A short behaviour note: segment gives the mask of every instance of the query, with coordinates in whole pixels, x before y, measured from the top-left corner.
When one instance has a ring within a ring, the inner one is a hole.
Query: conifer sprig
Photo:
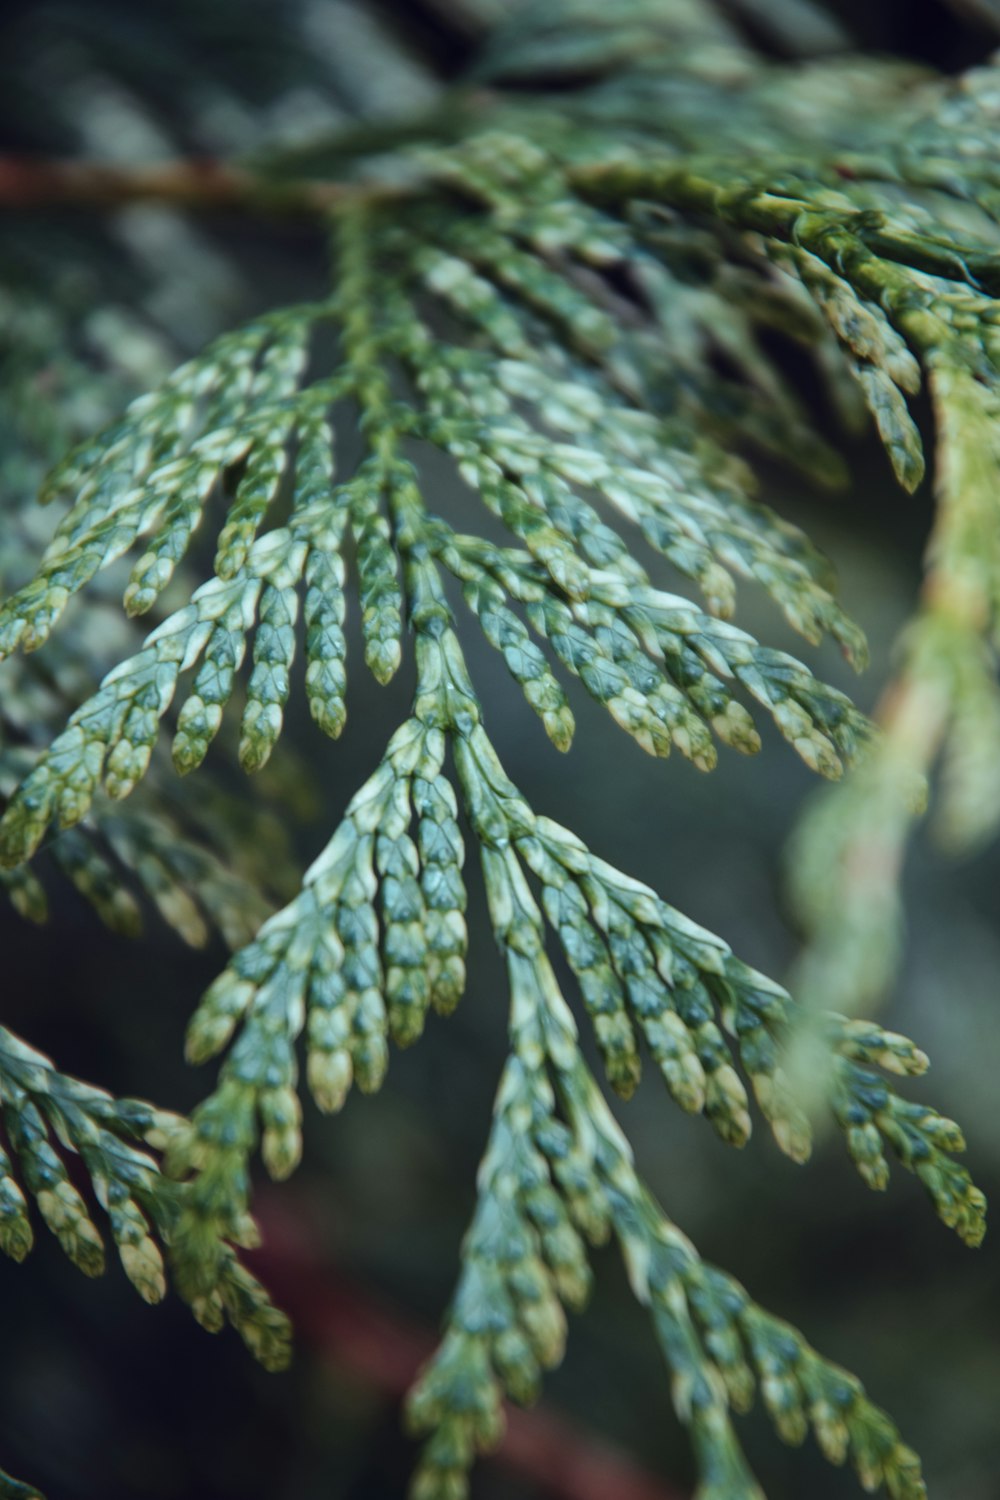
[[[900,636],[897,672],[884,691],[878,714],[882,730],[876,747],[842,798],[830,803],[818,798],[795,835],[790,862],[792,888],[807,940],[796,970],[796,986],[816,1007],[832,1006],[854,1013],[881,999],[895,974],[902,929],[901,872],[909,839],[926,803],[926,781],[940,768],[934,831],[943,845],[955,851],[971,850],[992,837],[1000,823],[1000,787],[995,772],[1000,731],[1000,691],[997,684],[997,604],[1000,594],[996,496],[1000,470],[998,437],[1000,358],[995,297],[984,295],[970,266],[963,286],[921,277],[919,298],[908,297],[896,286],[887,305],[900,307],[905,336],[924,361],[938,435],[935,520],[926,550],[924,579],[918,608]],[[957,157],[978,160],[996,78],[996,66],[973,73],[961,95],[950,99],[923,132],[938,142],[947,124],[955,129]],[[974,201],[995,219],[996,197],[986,186]]]
[[[509,854],[484,844],[484,869],[497,938],[507,954],[511,991],[511,1052],[496,1100],[493,1130],[479,1173],[476,1215],[464,1243],[462,1272],[441,1347],[419,1378],[407,1408],[415,1431],[430,1433],[412,1491],[421,1500],[465,1495],[465,1477],[476,1451],[494,1446],[502,1431],[502,1396],[531,1399],[542,1371],[561,1360],[565,1335],[563,1307],[580,1308],[590,1288],[585,1241],[618,1240],[636,1297],[647,1307],[671,1375],[672,1400],[679,1419],[690,1427],[701,1476],[698,1496],[721,1500],[755,1500],[761,1494],[739,1445],[730,1414],[749,1409],[758,1380],[765,1407],[784,1440],[799,1444],[812,1429],[825,1456],[835,1463],[850,1457],[866,1489],[881,1485],[901,1500],[925,1495],[917,1456],[904,1445],[889,1418],[869,1402],[858,1380],[818,1356],[795,1330],[756,1306],[734,1279],[704,1264],[684,1235],[671,1223],[635,1173],[631,1151],[579,1052],[575,1025],[549,966],[524,936],[530,931],[543,943],[542,916]]]
[[[252,847],[245,840],[245,808],[223,792],[217,778],[205,778],[182,797],[159,756],[146,790],[131,806],[113,808],[100,800],[79,827],[65,830],[47,843],[43,865],[57,867],[112,930],[132,935],[140,931],[147,902],[187,942],[200,947],[215,930],[231,948],[247,942],[273,905],[272,896],[295,878],[283,826],[262,806]],[[11,303],[0,346],[0,384],[4,397],[4,478],[10,493],[0,553],[0,577],[6,592],[34,572],[45,518],[34,509],[34,491],[47,466],[64,453],[89,412],[112,412],[135,377],[119,363],[95,372],[79,351],[81,336],[57,286],[48,306],[29,285]],[[94,582],[96,596],[74,630],[59,633],[42,656],[15,656],[5,665],[0,703],[0,808],[33,767],[47,740],[113,661],[135,649],[135,634],[114,603],[114,574]],[[21,914],[39,923],[49,916],[48,882],[44,869],[22,866],[0,872],[0,884]],[[125,351],[150,353],[151,336],[140,320],[120,318],[117,329]],[[38,398],[42,389],[58,378],[62,400],[51,405]],[[282,784],[283,817],[294,809]],[[268,800],[273,801],[279,777],[272,776]]]
[[[311,717],[332,738],[345,727],[347,597],[356,590],[367,666],[381,684],[395,676],[410,632],[417,684],[410,711],[293,898],[242,944],[194,1013],[187,1041],[193,1062],[223,1054],[217,1085],[189,1120],[156,1137],[171,1177],[132,1144],[135,1107],[65,1079],[12,1039],[0,1075],[25,1182],[78,1261],[98,1253],[51,1140],[80,1152],[145,1293],[160,1291],[150,1227],[169,1249],[179,1290],[210,1327],[228,1315],[265,1364],[284,1360],[286,1329],[234,1258],[249,1233],[250,1172],[257,1147],[273,1177],[292,1173],[301,1155],[300,1051],[312,1097],[325,1112],[384,1081],[391,1042],[407,1046],[465,990],[464,816],[477,847],[511,990],[510,1044],[446,1338],[411,1398],[411,1420],[430,1437],[414,1486],[419,1500],[458,1499],[475,1452],[499,1437],[503,1395],[528,1400],[563,1349],[564,1309],[584,1302],[590,1275],[585,1241],[617,1240],[671,1371],[674,1404],[696,1447],[703,1500],[751,1500],[759,1494],[730,1420],[759,1389],[781,1437],[796,1443],[812,1428],[824,1453],[899,1500],[924,1494],[917,1460],[859,1386],[700,1258],[651,1197],[586,1062],[546,946],[553,939],[574,975],[611,1086],[628,1098],[648,1052],[676,1101],[742,1146],[756,1105],[792,1159],[809,1155],[810,1121],[784,1055],[798,1010],[791,997],[638,882],[595,857],[576,834],[535,813],[499,765],[445,589],[449,578],[560,750],[575,727],[560,673],[572,674],[646,752],[714,767],[717,741],[749,753],[761,745],[747,699],[762,705],[807,764],[832,779],[868,751],[852,795],[864,809],[876,785],[885,841],[901,843],[909,816],[891,732],[872,750],[870,725],[844,695],[733,624],[736,578],[756,581],[810,644],[830,635],[861,666],[865,642],[835,601],[829,569],[803,536],[756,501],[751,470],[732,447],[783,453],[801,473],[839,473],[769,346],[774,330],[811,350],[839,413],[868,412],[902,486],[920,484],[926,457],[908,402],[927,384],[943,456],[933,574],[910,662],[922,735],[906,754],[922,770],[952,722],[992,701],[997,403],[997,197],[987,149],[992,70],[957,89],[835,59],[792,74],[756,61],[715,9],[686,0],[595,8],[588,0],[553,0],[497,29],[481,63],[490,91],[461,126],[380,136],[374,163],[342,143],[330,296],[267,314],[216,341],[56,468],[45,493],[67,506],[36,572],[0,609],[0,656],[45,646],[73,597],[128,554],[127,613],[161,615],[28,765],[0,820],[0,859],[22,907],[39,901],[29,861],[52,831],[64,866],[112,914],[118,889],[77,831],[96,827],[156,895],[167,847],[97,799],[124,800],[147,774],[166,724],[177,771],[193,772],[227,732],[226,706],[243,695],[236,757],[248,773],[267,764],[281,736],[300,647]],[[964,1148],[957,1125],[899,1096],[887,1075],[918,1075],[927,1064],[917,1047],[823,996],[812,1082],[830,1093],[851,1156],[870,1187],[886,1187],[888,1150],[921,1179],[942,1219],[971,1245],[983,1238],[984,1200],[954,1156]],[[451,458],[470,518],[486,507],[490,536],[431,511],[418,463],[426,443]],[[789,0],[771,24],[810,52],[830,41],[806,0]],[[225,929],[226,894],[191,854],[185,881]],[[200,527],[211,531],[215,561],[187,590],[179,587]],[[504,81],[586,79],[558,96],[504,93]],[[357,426],[363,453],[349,466],[333,442],[342,415]],[[10,1244],[26,1248],[22,1199],[8,1186]],[[853,84],[884,101],[886,121],[858,109]],[[316,370],[321,326],[337,341],[332,369]],[[662,586],[663,560],[705,603]],[[822,83],[804,126],[800,89]]]
[[[62,830],[45,845],[46,860],[64,874],[112,930],[134,937],[142,928],[144,898],[186,943],[202,947],[214,929],[233,948],[248,940],[271,908],[270,894],[288,880],[290,866],[284,836],[264,814],[258,828],[265,858],[257,867],[240,846],[244,815],[211,779],[180,805],[162,763],[160,772],[133,805],[117,808],[100,798],[79,825]],[[59,637],[43,660],[27,658],[9,663],[0,708],[0,807],[31,771],[42,752],[37,741],[47,725],[57,724],[79,693],[91,683],[104,652],[93,651],[90,641]],[[47,920],[49,905],[45,879],[28,864],[0,871],[0,884],[21,914],[38,923]],[[128,647],[130,639],[107,608],[93,606],[92,621],[101,621],[111,639]]]
[[[174,1146],[174,1167],[199,1169],[190,1210],[221,1234],[246,1211],[248,1159],[260,1130],[265,1164],[279,1178],[293,1169],[301,1151],[295,1041],[307,1026],[309,1086],[321,1108],[339,1108],[354,1077],[364,1090],[380,1086],[391,1039],[407,1046],[419,1032],[442,957],[418,922],[423,894],[434,890],[443,862],[426,857],[443,846],[447,853],[449,934],[464,949],[461,840],[454,822],[454,793],[442,770],[446,735],[452,744],[462,804],[480,847],[497,940],[509,961],[515,1014],[533,1037],[543,1001],[558,1013],[553,1058],[585,1143],[602,1120],[619,1153],[599,1173],[566,1144],[548,1166],[538,1141],[558,1133],[543,1062],[516,1033],[501,1090],[451,1332],[412,1400],[413,1422],[436,1430],[413,1493],[455,1496],[475,1452],[499,1436],[501,1393],[529,1398],[541,1372],[562,1358],[561,1302],[582,1302],[590,1276],[574,1221],[598,1238],[612,1226],[631,1258],[659,1243],[686,1244],[631,1175],[623,1204],[618,1180],[629,1153],[576,1049],[575,1032],[546,955],[544,918],[527,882],[529,871],[541,882],[543,907],[578,977],[612,1083],[626,1096],[638,1080],[638,1027],[682,1107],[705,1110],[725,1139],[741,1145],[751,1129],[746,1092],[735,1065],[741,1061],[781,1146],[799,1160],[809,1153],[808,1124],[779,1073],[780,1045],[792,1003],[785,992],[731,957],[724,943],[669,909],[648,889],[594,858],[569,831],[534,815],[503,772],[490,744],[433,567],[419,556],[406,562],[419,669],[413,716],[396,734],[380,767],[355,797],[331,843],[307,874],[302,896],[268,923],[208,992],[189,1033],[194,1061],[221,1049],[240,1030],[217,1087]],[[853,1379],[829,1367],[721,1273],[690,1271],[691,1292],[746,1404],[749,1375],[735,1349],[746,1339],[780,1432],[794,1441],[804,1436],[807,1409],[828,1457],[851,1453],[864,1480],[902,1496],[922,1494],[916,1460]],[[921,1177],[944,1218],[971,1244],[981,1238],[983,1199],[948,1154],[963,1145],[955,1125],[901,1100],[873,1068],[919,1074],[927,1060],[906,1040],[875,1025],[829,1018],[839,1113],[852,1155],[870,1186],[886,1186],[882,1140]],[[656,1323],[707,1476],[718,1476],[721,1497],[756,1493],[728,1420],[725,1380],[690,1331],[676,1332],[669,1286],[651,1299]],[[446,809],[427,835],[411,838],[413,819],[432,805]],[[401,516],[400,538],[417,535],[418,516],[408,507]],[[449,1010],[461,991],[461,974],[441,1006]],[[737,1040],[732,1051],[715,1016]],[[525,1201],[510,1198],[522,1178]]]
[[[160,1155],[184,1124],[179,1117],[139,1100],[120,1099],[56,1070],[48,1058],[0,1027],[0,1113],[10,1153],[0,1148],[0,1250],[20,1262],[35,1242],[29,1214],[29,1198],[69,1258],[88,1276],[100,1275],[105,1266],[105,1245],[87,1202],[67,1172],[67,1156],[78,1156],[95,1198],[106,1216],[124,1271],[144,1300],[155,1304],[165,1296],[168,1264],[175,1284],[205,1327],[218,1328],[228,1319],[263,1363],[277,1369],[288,1361],[289,1324],[240,1261],[235,1247],[257,1244],[256,1228],[248,1215],[232,1223],[229,1243],[201,1244],[183,1233],[182,1222],[191,1187],[162,1176]],[[210,1254],[211,1279],[206,1281],[202,1261]]]

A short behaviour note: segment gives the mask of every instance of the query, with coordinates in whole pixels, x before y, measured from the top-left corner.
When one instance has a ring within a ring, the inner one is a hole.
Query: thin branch
[[[390,198],[399,194],[400,186],[386,183],[349,183],[303,180],[279,182],[209,158],[180,160],[149,167],[118,166],[104,163],[9,156],[0,156],[0,208],[20,210],[69,206],[101,209],[142,201],[154,201],[185,208],[263,211],[282,214],[321,214],[346,199]]]
[[[882,215],[854,210],[830,224],[803,199],[749,187],[733,188],[692,171],[684,162],[636,159],[575,163],[566,174],[570,185],[585,196],[617,205],[644,196],[681,210],[706,213],[741,230],[761,233],[780,240],[796,240],[822,256],[830,235],[849,251],[862,246],[876,256],[933,274],[963,280],[987,293],[1000,293],[1000,263],[994,251],[963,248],[947,240],[909,232],[887,222]],[[382,202],[412,195],[419,182],[333,181],[309,177],[280,180],[208,158],[184,159],[148,167],[0,155],[0,211],[70,206],[100,209],[149,200],[188,209],[235,210],[280,215],[322,215],[345,201]]]

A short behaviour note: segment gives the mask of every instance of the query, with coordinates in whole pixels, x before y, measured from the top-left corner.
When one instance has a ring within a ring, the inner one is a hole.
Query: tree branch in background
[[[147,166],[120,166],[108,163],[11,156],[0,156],[0,208],[20,210],[70,206],[104,209],[139,201],[157,201],[181,208],[261,210],[280,213],[319,213],[348,198],[391,197],[394,189],[388,185],[301,181],[279,183],[210,158],[194,158]]]
[[[306,1211],[288,1203],[285,1195],[265,1197],[259,1215],[266,1247],[249,1257],[312,1348],[350,1376],[392,1402],[403,1400],[419,1369],[434,1352],[435,1334],[389,1311],[347,1280],[328,1259],[321,1259]],[[643,1471],[626,1455],[555,1412],[547,1404],[532,1411],[508,1408],[505,1434],[492,1460],[519,1477],[541,1486],[550,1500],[683,1500],[682,1493]]]

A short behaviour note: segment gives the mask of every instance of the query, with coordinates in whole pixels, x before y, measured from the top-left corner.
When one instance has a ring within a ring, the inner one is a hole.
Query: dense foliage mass
[[[330,292],[227,332],[54,465],[43,492],[60,517],[37,563],[30,519],[13,516],[2,550],[1,881],[24,915],[41,918],[46,898],[32,861],[43,848],[115,928],[135,928],[143,892],[190,942],[216,927],[234,952],[190,1021],[189,1059],[223,1058],[215,1086],[188,1120],[80,1083],[0,1028],[0,1098],[10,1155],[0,1149],[0,1248],[21,1259],[32,1245],[26,1193],[72,1259],[91,1275],[102,1266],[101,1238],[65,1161],[78,1154],[130,1278],[149,1301],[164,1295],[164,1269],[207,1327],[229,1319],[267,1366],[287,1360],[288,1326],[237,1257],[254,1240],[249,1177],[257,1147],[271,1176],[289,1176],[301,1155],[299,1067],[320,1110],[382,1086],[391,1048],[416,1042],[430,1010],[448,1014],[466,990],[465,843],[474,845],[510,987],[509,1043],[446,1333],[408,1403],[413,1429],[427,1436],[412,1492],[422,1500],[462,1496],[475,1453],[498,1440],[504,1396],[527,1401],[563,1352],[565,1313],[587,1299],[590,1244],[615,1239],[670,1369],[673,1406],[692,1434],[704,1500],[747,1500],[758,1493],[731,1420],[760,1394],[782,1438],[798,1443],[811,1429],[826,1456],[900,1500],[924,1494],[918,1459],[859,1384],[699,1254],[646,1187],[589,1063],[577,1022],[591,1028],[610,1087],[628,1099],[648,1056],[675,1101],[739,1147],[759,1111],[782,1151],[801,1162],[810,1154],[812,1105],[827,1096],[863,1180],[885,1188],[890,1155],[918,1176],[941,1218],[972,1246],[984,1233],[984,1201],[960,1163],[960,1129],[903,1090],[928,1061],[913,1042],[856,1015],[891,973],[900,853],[937,755],[947,757],[944,815],[957,840],[984,836],[1000,816],[996,617],[1000,591],[999,72],[987,65],[957,80],[842,52],[835,26],[805,0],[767,8],[767,25],[797,61],[766,62],[719,9],[690,0],[633,0],[610,7],[555,0],[512,10],[487,34],[468,82],[406,119],[259,156],[226,189],[249,209],[310,214],[330,229]],[[801,835],[798,886],[811,931],[795,997],[525,800],[500,763],[462,646],[471,628],[494,646],[557,750],[568,751],[576,726],[560,677],[570,673],[644,750],[714,769],[718,744],[752,754],[762,713],[814,771],[847,784],[823,799]],[[829,482],[842,470],[789,376],[788,345],[800,348],[846,427],[871,419],[904,489],[924,478],[924,446],[910,406],[925,390],[933,415],[937,512],[925,587],[881,732],[803,662],[733,625],[737,580],[762,588],[810,645],[829,635],[861,667],[865,638],[836,602],[829,566],[801,533],[759,502],[750,457],[764,454]],[[279,739],[300,653],[308,708],[320,731],[337,738],[345,726],[345,610],[356,591],[368,669],[384,683],[413,655],[413,705],[293,897],[274,911],[271,898],[284,847],[244,849],[231,799],[207,777],[178,793],[161,746],[182,775],[198,769],[217,735],[247,773],[265,767]],[[462,529],[439,514],[424,474],[436,449],[465,487]],[[129,555],[124,612],[155,619],[144,638],[115,616],[104,572]],[[81,628],[59,628],[82,590]],[[556,972],[564,959],[578,994],[566,998]],[[0,1494],[28,1493],[0,1474]]]

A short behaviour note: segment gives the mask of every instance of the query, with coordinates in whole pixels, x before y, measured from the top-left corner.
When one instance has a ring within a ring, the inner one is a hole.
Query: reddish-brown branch
[[[27,209],[67,206],[106,208],[139,201],[156,201],[183,208],[252,210],[282,213],[321,213],[345,199],[391,196],[391,187],[314,181],[275,182],[215,160],[191,158],[147,167],[120,166],[84,161],[62,161],[30,157],[0,156],[0,208]]]
[[[331,1359],[333,1363],[393,1401],[401,1399],[435,1346],[431,1334],[381,1307],[317,1258],[306,1218],[289,1210],[286,1203],[268,1200],[259,1214],[267,1247],[253,1256],[256,1268],[295,1323],[298,1337]],[[640,1468],[626,1454],[586,1433],[548,1407],[529,1411],[508,1408],[506,1433],[492,1460],[542,1487],[553,1500],[683,1500],[679,1493]]]

